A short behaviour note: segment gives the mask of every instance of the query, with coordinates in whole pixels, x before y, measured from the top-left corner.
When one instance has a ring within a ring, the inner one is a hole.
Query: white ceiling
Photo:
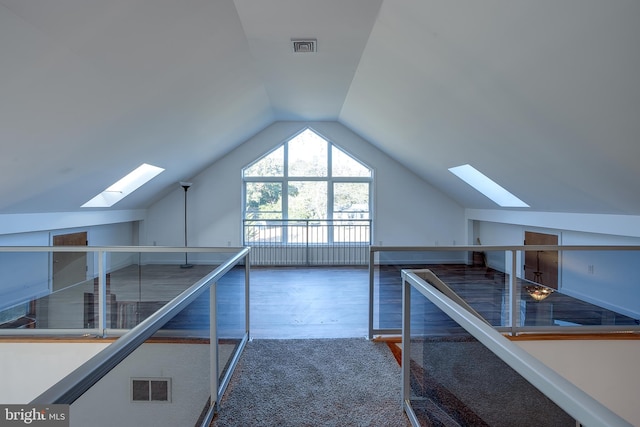
[[[144,161],[168,170],[113,208],[144,208],[273,122],[280,120],[336,120],[353,130],[468,208],[497,207],[449,173],[447,168],[470,162],[529,204],[532,210],[640,215],[640,90],[640,1],[629,0],[322,0],[0,0],[0,213],[78,211],[80,205]],[[292,53],[291,38],[317,38],[318,52],[312,55]]]

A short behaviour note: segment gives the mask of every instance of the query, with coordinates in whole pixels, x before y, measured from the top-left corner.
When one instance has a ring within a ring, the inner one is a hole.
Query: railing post
[[[251,250],[245,257],[245,324],[246,332],[248,339],[251,339],[250,330],[250,260]]]
[[[369,309],[369,315],[368,338],[369,340],[373,339],[373,329],[374,307],[374,267],[375,253],[369,245]]]
[[[517,292],[517,251],[512,249],[511,253],[512,255],[510,283],[510,287],[511,315],[511,335],[513,336],[517,335],[517,331],[519,327],[519,292]]]
[[[218,387],[219,375],[218,368],[219,364],[218,357],[218,346],[217,323],[217,300],[216,295],[217,283],[213,283],[209,288],[210,298],[210,326],[209,324],[210,331],[210,376],[211,398],[210,405],[217,408],[218,402]]]
[[[410,325],[411,317],[411,298],[410,285],[403,272],[402,277],[402,341],[401,366],[402,371],[401,392],[401,402],[405,402],[410,399],[411,394],[410,385],[410,339],[411,329]]]
[[[305,253],[306,265],[309,266],[310,264],[309,243],[310,233],[310,229],[309,220],[305,220],[306,241],[306,249]]]
[[[98,303],[98,327],[103,337],[106,336],[106,330],[109,325],[107,325],[107,308],[106,275],[106,252],[103,250],[99,250],[97,256],[98,254],[98,293],[97,297]]]

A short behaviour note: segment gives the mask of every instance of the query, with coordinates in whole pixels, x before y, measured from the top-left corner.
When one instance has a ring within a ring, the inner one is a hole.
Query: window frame
[[[247,183],[279,183],[281,187],[280,211],[268,211],[273,214],[279,214],[281,220],[286,221],[303,220],[299,218],[289,218],[289,183],[302,181],[309,182],[325,182],[327,186],[327,194],[325,218],[319,218],[318,220],[339,221],[343,218],[334,218],[334,214],[342,212],[334,209],[335,196],[334,189],[336,183],[368,183],[367,206],[366,219],[373,221],[373,199],[374,169],[360,160],[356,157],[315,130],[309,127],[305,127],[295,134],[242,168],[242,214],[243,224],[247,221],[255,219],[257,221],[266,220],[270,218],[251,218],[247,216]],[[307,176],[289,175],[289,143],[307,130],[312,132],[326,142],[327,146],[326,152],[327,160],[327,171],[326,176]],[[283,171],[281,176],[246,176],[245,171],[281,148],[283,148]],[[369,171],[369,176],[333,176],[333,148],[339,150],[351,159],[361,165]],[[246,243],[245,228],[243,225],[243,231],[242,241]],[[286,244],[285,232],[282,243]],[[330,242],[333,243],[333,237]]]

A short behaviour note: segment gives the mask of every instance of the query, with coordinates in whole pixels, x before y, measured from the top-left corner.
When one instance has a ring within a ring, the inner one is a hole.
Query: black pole
[[[184,190],[184,245],[186,249],[188,247],[187,242],[187,192],[192,183],[182,182],[181,181],[181,185]],[[188,254],[185,250],[185,263],[180,266],[182,268],[190,268],[194,266],[188,263]]]

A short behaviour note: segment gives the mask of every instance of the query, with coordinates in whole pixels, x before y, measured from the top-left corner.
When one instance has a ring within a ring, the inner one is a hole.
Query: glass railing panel
[[[510,326],[511,322],[510,313],[510,295],[509,291],[511,277],[509,273],[511,253],[504,251],[484,251],[480,252],[470,252],[468,258],[472,262],[455,264],[442,264],[423,267],[429,269],[453,291],[475,310],[482,317],[493,326],[500,327]]]
[[[640,296],[637,291],[637,277],[636,266],[640,264],[640,251],[616,249],[604,250],[569,250],[555,251],[545,250],[523,251],[523,275],[518,281],[517,289],[520,293],[520,326],[533,327],[591,327],[596,329],[603,326],[638,326],[640,317]]]
[[[196,299],[172,318],[163,328],[143,343],[70,405],[71,426],[119,426],[150,425],[174,426],[195,425],[209,401],[211,394],[211,349],[208,337],[203,336],[203,329],[208,323],[208,316],[200,311],[201,300]],[[208,292],[203,298],[208,300]]]
[[[373,276],[373,328],[376,330],[400,330],[402,322],[402,282],[400,274],[402,266],[388,259],[389,254],[385,251],[376,253],[377,261],[374,265],[370,266]]]
[[[372,292],[370,335],[398,333],[401,322],[400,299],[400,270],[429,268],[454,292],[490,324],[502,331],[517,334],[522,332],[533,333],[571,332],[579,326],[582,333],[638,331],[640,327],[640,295],[637,291],[635,266],[640,264],[640,252],[637,247],[611,246],[596,247],[531,245],[516,247],[480,246],[464,247],[372,247],[373,255],[370,268]]]
[[[410,388],[410,406],[422,425],[542,426],[576,426],[575,420],[467,332],[445,313],[411,286],[411,303],[409,356]]]
[[[68,252],[27,251],[23,252],[0,252],[0,329],[36,329],[40,330],[53,329],[85,329],[94,327],[91,312],[87,310],[87,304],[92,298],[97,289],[92,274],[96,269],[93,254],[85,252]]]
[[[105,273],[104,279],[106,296],[104,325],[106,329],[130,329],[138,324],[184,290],[212,271],[232,255],[232,251],[202,252],[131,252],[119,250],[93,251],[89,248],[85,251],[42,251],[0,252],[0,329],[36,329],[44,332],[86,330],[100,335],[100,263]]]
[[[107,300],[106,321],[107,329],[131,329],[147,318],[183,291],[215,269],[230,254],[189,253],[185,265],[185,253],[155,253],[117,252],[107,254],[106,269],[106,296]],[[208,314],[208,305],[203,303],[203,307]]]
[[[435,248],[429,250],[408,248],[400,250],[380,250],[375,253],[373,270],[373,330],[399,331],[402,323],[402,309],[401,305],[402,285],[401,273],[403,269],[426,268],[431,270],[464,299],[468,299],[473,308],[494,326],[510,326],[509,299],[510,253],[504,251],[482,252],[458,250],[454,248],[443,250]]]
[[[235,267],[224,275],[216,284],[216,312],[218,359],[218,382],[222,384],[231,367],[234,354],[238,351],[248,331],[247,318],[247,309],[246,268],[241,265]]]
[[[200,338],[209,339],[210,335],[210,298],[211,288],[205,291],[179,313],[170,320],[158,330],[158,335],[175,338]]]
[[[114,425],[158,425],[175,426],[208,424],[213,414],[212,402],[217,402],[228,382],[223,384],[224,371],[230,377],[233,370],[232,364],[248,339],[246,312],[248,294],[246,288],[249,270],[243,265],[248,259],[241,257],[247,250],[231,254],[218,271],[200,280],[145,321],[121,337],[85,365],[39,397],[35,401],[70,401],[71,425],[109,426]],[[161,315],[181,306],[184,301],[191,301],[166,320]],[[160,326],[164,325],[137,347],[138,342]],[[211,306],[216,310],[216,320],[211,322]],[[211,337],[218,337],[218,341],[211,342]],[[126,356],[119,362],[123,351]]]

